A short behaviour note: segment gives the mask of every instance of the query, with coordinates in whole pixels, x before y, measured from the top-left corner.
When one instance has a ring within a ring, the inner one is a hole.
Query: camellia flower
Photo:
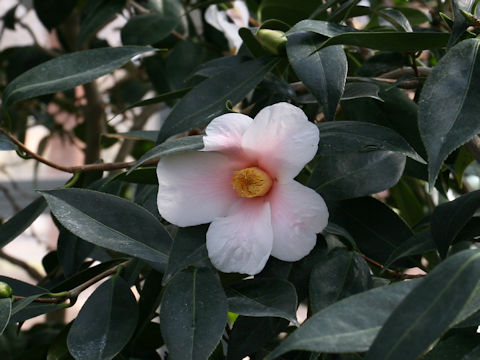
[[[249,17],[250,17],[248,9],[246,5],[243,1],[233,1],[232,8],[225,10],[219,10],[216,4],[208,7],[205,13],[205,18],[206,22],[218,30],[224,33],[225,36],[228,41],[229,47],[235,54],[242,44],[242,40],[237,31],[242,27],[247,27],[249,22]]]
[[[293,179],[316,154],[319,138],[318,128],[308,120],[302,110],[288,103],[278,103],[262,109],[254,119],[242,114],[232,113],[216,117],[207,127],[203,151],[180,153],[163,158],[158,162],[157,173],[159,186],[158,199],[159,213],[168,221],[179,226],[191,226],[211,222],[206,235],[206,243],[208,254],[214,266],[224,272],[236,272],[254,275],[262,270],[270,255],[285,261],[296,261],[308,254],[315,246],[317,234],[324,229],[328,221],[328,210],[322,197],[313,190],[297,182]]]

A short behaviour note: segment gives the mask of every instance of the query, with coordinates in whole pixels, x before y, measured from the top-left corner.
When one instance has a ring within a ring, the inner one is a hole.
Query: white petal
[[[206,245],[210,259],[215,267],[223,272],[235,272],[253,275],[258,273],[262,270],[270,255],[272,247],[273,234],[271,224],[271,219],[269,203],[261,199],[240,199],[229,211],[228,216],[215,219],[210,226],[207,232],[206,239]]]
[[[244,133],[253,120],[249,117],[245,115],[236,113],[228,113],[215,118],[209,124],[206,128],[206,136],[203,137],[204,147],[202,150],[207,151],[236,152],[243,152],[241,147],[242,137]]]
[[[239,27],[235,24],[231,22],[227,19],[227,15],[226,11],[219,11],[216,5],[212,5],[207,8],[205,15],[205,21],[218,30],[224,33],[225,38],[227,39],[229,44],[229,48],[238,50],[242,43],[242,40],[238,33]]]
[[[318,147],[319,133],[317,126],[310,122],[302,110],[290,104],[282,102],[266,107],[259,112],[245,133],[242,140],[242,147],[247,154],[258,159],[260,167],[266,169],[270,174],[275,175],[280,182],[287,182],[294,178],[309,161],[315,156]]]
[[[248,27],[250,14],[247,6],[244,1],[240,1],[238,0],[233,2],[233,8],[226,11],[227,14],[233,22],[238,28],[243,27]]]
[[[285,261],[296,261],[307,255],[314,248],[316,241],[316,234],[322,231],[326,226],[328,222],[329,213],[323,198],[313,190],[295,181],[283,184],[275,184],[269,197],[272,216],[272,224],[274,236],[274,241],[272,251],[272,256]]]
[[[238,198],[231,185],[234,164],[225,156],[219,153],[209,152],[189,152],[165,157],[160,160],[157,167],[157,174],[159,186],[157,201],[159,212],[164,219],[178,226],[191,226],[210,222],[217,217],[226,215],[229,209]]]
[[[210,5],[205,12],[205,21],[213,27],[220,31],[224,31],[223,30],[220,25],[218,18],[221,16],[221,12],[218,10],[217,5]]]

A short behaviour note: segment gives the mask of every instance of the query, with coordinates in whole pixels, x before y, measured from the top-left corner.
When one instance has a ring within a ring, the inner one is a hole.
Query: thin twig
[[[151,12],[151,11],[136,2],[137,1],[132,0],[128,0],[127,5],[128,6],[130,6],[136,9],[139,13],[144,14],[152,13]]]
[[[400,279],[412,279],[422,277],[423,277],[427,274],[407,274],[387,268],[383,265],[361,253],[358,254],[367,261],[376,266],[380,268],[388,273],[393,276]]]
[[[465,145],[466,150],[470,152],[470,153],[475,159],[479,164],[480,162],[480,137],[476,134],[472,139],[468,141]]]
[[[79,172],[94,171],[106,171],[130,168],[137,163],[135,162],[137,161],[108,163],[90,164],[75,166],[64,166],[53,162],[46,159],[30,150],[22,143],[17,139],[10,134],[8,132],[5,128],[0,127],[0,132],[6,135],[19,149],[32,158],[48,166],[61,171],[74,174]],[[150,165],[154,164],[159,160],[151,160],[144,163],[144,165]]]

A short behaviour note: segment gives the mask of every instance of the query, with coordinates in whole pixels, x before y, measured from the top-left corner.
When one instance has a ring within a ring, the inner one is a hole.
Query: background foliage
[[[34,0],[32,10],[60,42],[52,49],[35,46],[7,48],[0,53],[0,90],[2,94],[0,148],[73,175],[64,187],[39,191],[37,199],[9,219],[0,219],[0,246],[13,242],[43,211],[49,210],[60,232],[56,250],[44,257],[45,277],[37,284],[28,284],[4,275],[0,280],[9,285],[0,288],[0,355],[6,359],[213,359],[301,359],[310,360],[477,359],[480,355],[480,294],[479,289],[480,255],[476,242],[480,235],[478,163],[480,159],[480,71],[479,8],[476,1],[468,1],[248,0],[250,27],[238,29],[244,45],[230,50],[225,34],[206,23],[203,14],[212,3],[222,12],[233,5],[227,1],[151,0]],[[271,258],[262,272],[254,277],[220,273],[210,264],[205,247],[206,226],[177,228],[161,219],[156,208],[155,161],[164,155],[203,148],[201,131],[215,117],[231,110],[253,116],[264,107],[284,100],[302,108],[321,133],[318,154],[296,179],[319,192],[327,201],[331,220],[310,255],[292,264]],[[84,142],[85,166],[63,166],[44,159],[41,149],[28,149],[23,145],[27,127],[41,124],[52,134],[62,132],[49,109],[52,104],[80,119],[71,135]],[[71,324],[47,322],[28,330],[21,328],[24,320],[73,305],[81,292],[103,279]],[[111,47],[95,35],[117,15],[128,19],[121,29],[122,46]],[[162,108],[172,109],[159,131],[142,130],[147,119]],[[101,151],[119,141],[123,142],[115,162],[101,162]],[[22,26],[13,6],[2,19],[5,27],[14,30]],[[96,79],[121,70],[110,88],[101,90]],[[114,115],[131,127],[128,133],[116,131]],[[296,313],[299,307],[307,310],[307,320],[300,324]],[[83,90],[82,102],[72,88]]]

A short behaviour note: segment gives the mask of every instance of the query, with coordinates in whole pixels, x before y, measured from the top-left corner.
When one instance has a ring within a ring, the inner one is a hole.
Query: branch
[[[477,162],[480,163],[480,137],[476,134],[474,137],[465,144],[465,147],[470,154],[474,157]]]
[[[6,252],[0,251],[0,258],[2,258],[11,263],[17,266],[22,268],[25,272],[27,272],[29,276],[38,281],[42,279],[43,275],[34,268],[22,260],[19,259],[5,253]]]
[[[33,301],[39,303],[49,303],[56,304],[64,302],[67,300],[71,300],[75,301],[80,294],[82,292],[92,285],[105,278],[118,272],[122,268],[126,267],[130,264],[131,260],[127,260],[118,265],[115,266],[107,270],[88,280],[84,283],[68,291],[57,293],[47,294],[51,297],[38,298]],[[21,300],[25,298],[24,296],[13,296],[14,300]]]
[[[6,128],[0,127],[0,132],[6,135],[19,149],[32,158],[48,166],[64,172],[70,173],[74,174],[79,172],[94,171],[106,171],[130,168],[131,167],[136,164],[136,161],[124,162],[105,163],[93,164],[89,164],[77,166],[69,166],[69,167],[54,163],[46,159],[30,150],[22,143],[17,139],[7,132]],[[154,164],[159,160],[152,160],[144,163],[144,165],[150,165]]]
[[[361,253],[357,253],[368,262],[380,268],[388,273],[394,277],[398,278],[402,280],[407,279],[412,279],[416,278],[423,277],[426,275],[424,274],[414,274],[416,275],[411,274],[407,274],[394,270],[387,268],[383,267],[385,266]]]

